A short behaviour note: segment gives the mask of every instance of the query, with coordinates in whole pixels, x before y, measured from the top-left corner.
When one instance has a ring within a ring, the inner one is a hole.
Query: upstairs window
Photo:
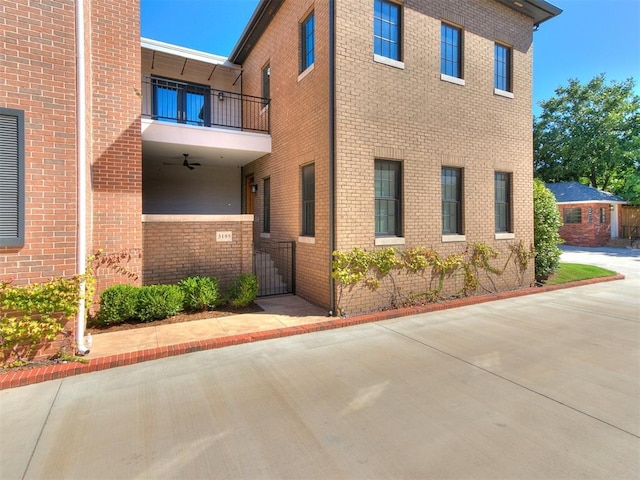
[[[399,61],[401,60],[401,45],[400,41],[401,31],[401,8],[398,4],[385,0],[375,0],[374,7],[374,54],[378,55]]]
[[[208,86],[160,78],[152,76],[153,108],[153,118],[168,122],[182,123],[190,125],[211,126],[211,90]]]
[[[7,246],[24,246],[25,236],[25,153],[25,132],[24,111],[0,108],[0,247]]]
[[[462,78],[462,29],[442,22],[441,29],[441,74],[457,78]]]
[[[512,92],[512,85],[511,60],[512,52],[510,47],[497,43],[495,44],[494,67],[494,88],[500,90],[508,92]]]
[[[300,42],[301,46],[300,50],[301,54],[300,65],[300,72],[302,72],[314,64],[315,58],[315,19],[313,11],[301,24],[300,29]]]
[[[401,195],[401,164],[397,161],[375,160],[375,236],[391,236],[402,237],[402,229],[401,214],[402,210]]]
[[[263,67],[261,77],[262,75],[262,106],[265,107],[270,104],[270,76],[271,72],[269,63]]]

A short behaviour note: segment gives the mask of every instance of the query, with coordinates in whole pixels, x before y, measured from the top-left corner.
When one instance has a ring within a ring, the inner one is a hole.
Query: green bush
[[[190,311],[195,311],[210,310],[214,308],[220,303],[219,284],[218,279],[211,277],[198,276],[196,277],[189,277],[184,279],[179,282],[179,286],[184,295],[184,309]]]
[[[150,285],[141,287],[138,295],[137,312],[137,317],[144,322],[167,318],[178,313],[183,310],[184,294],[178,285]]]
[[[244,307],[252,303],[256,298],[258,291],[258,282],[257,277],[253,274],[241,274],[233,280],[230,286],[228,295],[229,297],[229,302],[236,307]]]
[[[126,284],[119,284],[107,288],[100,294],[100,309],[94,321],[99,325],[108,325],[117,324],[137,317],[137,307],[140,288]]]
[[[557,246],[563,242],[559,235],[559,229],[562,224],[561,216],[556,203],[556,199],[552,192],[546,188],[543,182],[538,179],[534,179],[534,248],[536,253],[535,262],[535,272],[536,280],[541,281],[546,279],[558,269],[561,251]]]

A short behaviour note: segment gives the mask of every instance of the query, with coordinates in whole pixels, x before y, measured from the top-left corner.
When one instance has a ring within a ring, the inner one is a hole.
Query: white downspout
[[[77,189],[78,193],[77,202],[77,274],[83,276],[86,272],[86,261],[87,251],[86,244],[87,238],[86,227],[86,180],[87,176],[86,167],[86,91],[85,68],[85,53],[84,0],[76,0],[76,27],[77,77],[77,142],[78,182]],[[83,279],[80,283],[80,298],[77,316],[76,337],[77,353],[84,356],[90,352],[84,343],[84,338],[86,317],[84,296],[86,291],[86,284]]]

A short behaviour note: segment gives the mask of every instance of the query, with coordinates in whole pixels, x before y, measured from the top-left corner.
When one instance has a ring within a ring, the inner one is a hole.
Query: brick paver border
[[[533,287],[512,291],[468,297],[430,304],[377,312],[344,318],[331,318],[323,322],[236,335],[189,342],[92,359],[85,363],[66,363],[0,373],[0,390],[12,388],[118,367],[184,354],[265,340],[374,322],[434,311],[438,311],[470,305],[575,287],[625,279],[624,275],[618,274],[614,276],[598,278],[551,286]]]

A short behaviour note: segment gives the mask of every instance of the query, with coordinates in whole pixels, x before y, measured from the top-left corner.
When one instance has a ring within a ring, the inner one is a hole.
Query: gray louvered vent
[[[22,183],[23,168],[22,147],[23,121],[22,112],[4,109],[0,109],[0,246],[14,246],[23,244],[23,223],[22,206],[24,191]]]

